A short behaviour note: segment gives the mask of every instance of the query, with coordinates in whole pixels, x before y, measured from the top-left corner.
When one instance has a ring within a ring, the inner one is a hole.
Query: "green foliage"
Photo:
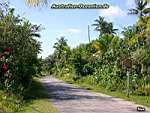
[[[66,47],[69,48],[65,40],[66,39],[60,39],[55,45],[56,50],[55,50],[54,54],[49,57],[46,61],[50,66],[51,74],[55,73],[56,76],[63,77],[67,79],[70,77],[69,81],[70,80],[73,82],[87,82],[87,84],[94,85],[98,85],[108,90],[113,91],[117,91],[126,92],[127,81],[126,70],[125,66],[123,66],[123,62],[128,58],[132,59],[132,71],[130,75],[130,94],[137,95],[141,95],[146,96],[150,95],[149,92],[150,88],[149,87],[150,83],[149,78],[149,57],[150,59],[149,50],[149,38],[147,38],[146,43],[143,45],[139,45],[140,42],[138,41],[135,43],[140,46],[134,46],[130,43],[135,37],[136,36],[141,36],[141,32],[142,31],[138,32],[134,30],[135,26],[134,27],[130,27],[124,30],[123,33],[125,37],[126,38],[122,39],[117,36],[110,34],[106,34],[93,41],[89,44],[82,44],[75,48],[71,50],[70,49],[66,52]],[[64,55],[67,56],[64,63]],[[62,71],[57,71],[57,70],[61,70]],[[69,55],[64,54],[67,53]]]
[[[55,43],[54,46],[55,49],[54,54],[49,56],[46,60],[48,62],[48,66],[50,70],[50,73],[56,73],[54,74],[60,76],[68,71],[72,70],[71,69],[69,65],[70,63],[70,53],[71,55],[70,51],[70,47],[67,45],[67,41],[64,37],[60,37],[62,38],[58,39],[58,42]]]
[[[55,73],[56,76],[67,78],[70,77],[71,80],[75,82],[86,82],[91,85],[98,85],[102,87],[111,91],[115,91],[126,92],[127,86],[127,70],[130,71],[130,94],[137,95],[149,96],[150,94],[150,63],[150,32],[149,28],[150,20],[148,15],[149,9],[147,6],[147,2],[140,0],[136,0],[136,8],[130,10],[130,14],[138,14],[139,18],[137,22],[132,26],[126,28],[125,27],[121,34],[125,37],[121,38],[114,34],[115,30],[111,22],[107,22],[103,17],[100,17],[94,21],[96,22],[92,25],[95,26],[95,30],[99,32],[100,36],[95,40],[90,43],[86,44],[81,44],[75,48],[71,49],[65,49],[69,47],[66,40],[62,38],[56,42],[54,47],[56,51],[48,58],[47,62],[50,66],[51,75]],[[131,63],[131,67],[127,66],[129,60],[130,58]]]
[[[40,31],[40,26],[31,24],[30,22],[26,20],[21,18],[19,15],[17,16],[14,15],[14,9],[10,8],[7,6],[1,3],[0,8],[1,15],[0,20],[0,89],[4,90],[6,93],[6,95],[10,95],[14,94],[19,96],[19,97],[23,96],[30,86],[32,81],[32,76],[36,75],[37,73],[36,71],[41,72],[38,68],[39,60],[37,57],[38,53],[41,51],[40,46],[40,42],[38,42],[35,38],[35,37],[39,37],[41,36],[37,33]]]

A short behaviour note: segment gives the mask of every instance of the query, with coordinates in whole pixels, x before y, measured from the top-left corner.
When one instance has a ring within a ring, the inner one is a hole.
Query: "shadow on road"
[[[44,83],[44,85],[47,91],[48,91],[49,99],[52,99],[56,101],[68,100],[72,100],[85,99],[94,99],[102,101],[116,101],[112,99],[112,97],[105,98],[98,96],[95,95],[94,97],[93,94],[91,95],[88,93],[86,92],[90,92],[89,91],[82,89],[78,88],[74,88],[69,85],[67,85],[65,84],[64,86],[63,82],[54,82],[50,83]]]

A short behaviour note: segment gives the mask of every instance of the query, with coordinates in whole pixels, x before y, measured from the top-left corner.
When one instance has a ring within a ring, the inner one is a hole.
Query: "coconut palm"
[[[94,19],[95,23],[91,25],[95,26],[95,30],[98,31],[99,31],[101,37],[101,35],[102,35],[104,31],[103,32],[103,28],[106,23],[104,19],[104,17],[99,16],[99,18],[95,20]]]
[[[111,23],[108,23],[108,28],[107,26],[108,30],[107,28],[108,31],[108,34],[116,34],[116,31],[119,29],[114,29],[113,27],[113,23],[109,22]]]
[[[113,27],[113,23],[109,22],[109,23],[103,19],[105,18],[100,16],[99,17],[99,18],[95,20],[95,23],[91,25],[95,26],[95,30],[98,31],[99,31],[100,35],[101,36],[105,34],[116,34],[117,29],[114,29]]]
[[[150,8],[146,8],[147,4],[148,6],[148,1],[146,0],[147,1],[139,0],[135,0],[136,7],[131,9],[129,9],[129,14],[139,15],[138,16],[140,17],[145,16],[150,12]]]

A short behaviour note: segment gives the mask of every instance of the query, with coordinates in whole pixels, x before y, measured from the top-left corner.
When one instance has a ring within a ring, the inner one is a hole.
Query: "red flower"
[[[10,47],[9,48],[5,48],[4,51],[5,52],[11,52],[12,50]]]
[[[0,53],[0,58],[1,58],[5,55],[3,53]]]
[[[9,54],[12,50],[11,48],[5,48],[4,51],[5,54]]]
[[[5,73],[8,71],[8,63],[7,65],[6,63],[2,65],[2,72]]]

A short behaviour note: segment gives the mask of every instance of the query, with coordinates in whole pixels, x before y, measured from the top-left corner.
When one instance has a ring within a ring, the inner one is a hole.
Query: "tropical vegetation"
[[[129,9],[129,14],[135,14],[139,17],[136,23],[132,26],[125,27],[122,32],[123,38],[117,35],[112,22],[108,22],[101,16],[93,22],[93,26],[95,26],[95,30],[100,34],[97,39],[90,42],[86,44],[81,44],[75,48],[71,49],[67,43],[67,41],[63,36],[56,42],[54,46],[55,50],[53,54],[49,55],[45,60],[49,67],[50,74],[60,78],[68,79],[75,83],[81,83],[86,82],[90,86],[94,86],[101,87],[110,91],[118,91],[123,93],[127,93],[127,72],[130,76],[129,92],[131,95],[140,96],[150,96],[150,26],[150,12],[147,1],[139,0],[135,0],[136,4],[136,8]]]
[[[37,101],[33,101],[33,106],[39,106],[38,102],[44,105],[45,104],[49,107],[53,109],[53,113],[58,111],[52,107],[48,104],[47,100],[42,100],[44,94],[45,99],[47,96],[43,92],[42,85],[33,77],[41,75],[41,70],[48,70],[50,74],[56,77],[63,78],[77,84],[84,83],[88,84],[88,86],[95,86],[99,89],[108,90],[106,91],[114,92],[127,93],[127,73],[129,73],[130,77],[129,91],[130,95],[137,96],[146,97],[150,98],[150,9],[148,6],[148,0],[135,0],[136,6],[135,8],[129,9],[129,13],[132,17],[133,14],[138,16],[138,19],[134,25],[130,26],[124,28],[122,32],[124,38],[122,38],[116,34],[118,29],[114,28],[113,23],[106,21],[104,17],[99,16],[96,20],[93,21],[93,25],[95,29],[99,34],[98,38],[86,44],[81,44],[75,48],[71,48],[67,43],[66,37],[60,37],[54,45],[55,50],[53,54],[49,55],[44,61],[37,56],[41,51],[41,43],[36,39],[40,37],[41,26],[32,24],[27,20],[19,16],[14,14],[15,8],[9,8],[9,5],[6,3],[0,3],[0,111],[13,112],[17,112],[21,108],[24,101],[27,100],[29,101],[33,99]],[[34,6],[38,6],[47,2],[46,0],[26,0],[29,5]],[[27,108],[27,112],[31,112],[32,109]],[[40,101],[39,101],[34,98],[40,98]],[[146,106],[150,103],[148,100]]]
[[[29,94],[30,90],[33,86],[33,82],[34,82],[33,78],[40,75],[42,67],[41,66],[42,61],[38,56],[38,55],[41,51],[41,42],[37,41],[37,40],[40,36],[39,32],[42,31],[41,26],[32,24],[27,20],[23,18],[21,18],[18,14],[17,17],[14,13],[15,9],[11,8],[9,8],[9,5],[5,2],[0,4],[0,113],[1,111],[2,110],[8,112],[17,112],[17,111],[22,105],[25,99],[29,98]]]

